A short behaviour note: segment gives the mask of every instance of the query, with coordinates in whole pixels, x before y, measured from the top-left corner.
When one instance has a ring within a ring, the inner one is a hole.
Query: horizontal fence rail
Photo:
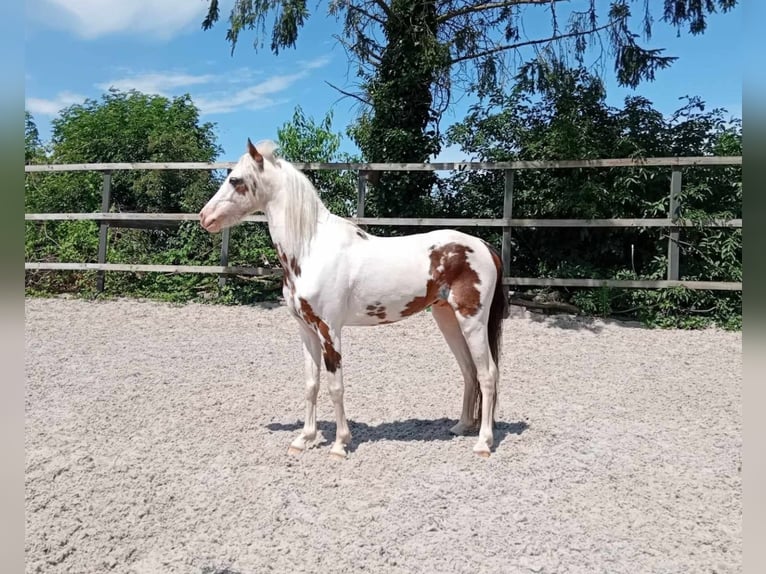
[[[234,275],[279,277],[284,274],[281,268],[244,267],[230,266],[163,265],[141,264],[114,264],[49,262],[26,262],[24,268],[28,270],[108,271],[116,271],[140,273],[145,272],[210,274],[229,274]],[[507,277],[503,279],[503,285],[524,286],[608,287],[635,288],[660,288],[683,287],[690,289],[729,290],[741,290],[741,283],[729,282],[649,280],[572,279],[571,279]]]
[[[504,286],[568,287],[673,288],[736,291],[742,290],[742,282],[679,280],[679,235],[682,228],[742,228],[742,219],[712,218],[700,221],[691,221],[678,217],[678,200],[681,190],[681,167],[742,165],[742,156],[700,157],[631,158],[552,161],[463,162],[419,164],[401,163],[319,163],[293,162],[297,168],[303,170],[349,170],[358,172],[358,193],[357,216],[346,218],[359,225],[446,227],[499,227],[503,229],[502,256]],[[516,228],[579,228],[669,228],[667,280],[630,280],[511,277],[511,229]],[[512,217],[514,171],[529,169],[619,168],[620,167],[671,167],[670,210],[667,218],[554,219]],[[119,264],[106,262],[106,248],[109,227],[150,227],[174,225],[187,221],[198,221],[198,215],[190,213],[110,213],[111,172],[121,170],[230,170],[236,162],[187,163],[165,162],[143,162],[139,163],[101,163],[25,165],[25,173],[57,173],[77,171],[101,172],[103,177],[102,211],[98,213],[26,213],[25,221],[35,222],[56,221],[99,221],[98,263],[60,262],[25,262],[25,270],[96,271],[98,290],[103,290],[104,273],[109,271],[141,273],[146,272],[219,274],[219,284],[224,285],[226,275],[277,277],[282,275],[281,268],[228,266],[228,229],[222,233],[221,265],[175,265]],[[364,217],[367,180],[367,173],[375,171],[460,171],[465,170],[503,170],[505,175],[503,218],[382,218]],[[267,218],[262,215],[251,215],[243,220],[248,223],[265,223]]]
[[[741,165],[742,156],[704,156],[700,157],[621,158],[617,159],[566,160],[555,161],[547,160],[495,162],[446,162],[424,163],[345,163],[291,162],[295,167],[301,170],[395,171],[439,171],[533,169],[579,168],[650,167],[679,167]],[[98,163],[25,165],[25,172],[90,171],[146,170],[220,170],[233,168],[237,162],[139,162],[137,163]]]
[[[355,223],[383,226],[398,226],[515,227],[521,228],[540,227],[656,227],[681,227],[742,228],[742,219],[712,219],[698,222],[657,218],[640,219],[524,219],[506,218],[492,219],[462,218],[382,218],[350,217],[346,219]],[[127,221],[155,221],[170,222],[199,221],[198,214],[178,213],[174,214],[158,213],[46,213],[42,214],[25,214],[26,221],[86,220],[100,221],[117,224]],[[252,215],[244,218],[242,222],[266,222],[266,216]]]

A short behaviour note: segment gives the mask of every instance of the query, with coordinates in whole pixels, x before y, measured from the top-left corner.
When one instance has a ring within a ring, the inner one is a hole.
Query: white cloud
[[[85,39],[93,39],[107,35],[120,33],[145,34],[161,39],[170,39],[192,23],[199,29],[207,3],[199,0],[39,0],[31,11],[32,15],[52,26],[66,29]]]
[[[272,107],[288,101],[284,94],[300,80],[307,77],[315,70],[330,63],[329,57],[320,57],[313,60],[298,63],[295,73],[273,75],[253,84],[261,72],[244,69],[229,71],[225,74],[191,74],[181,71],[155,71],[139,74],[127,72],[123,77],[95,84],[96,88],[102,91],[114,88],[124,92],[133,89],[143,93],[171,97],[189,93],[202,114],[219,114],[235,112],[241,110],[256,110]],[[82,103],[86,97],[68,92],[63,92],[53,99],[27,98],[27,109],[34,114],[54,116],[64,107],[73,103]]]
[[[218,86],[214,91],[199,90],[192,94],[192,98],[199,109],[201,115],[223,114],[246,110],[260,110],[288,102],[288,98],[276,96],[287,91],[297,82],[310,75],[312,71],[316,70],[330,63],[330,57],[323,56],[312,60],[298,63],[298,71],[291,74],[279,74],[271,76],[255,84],[248,85],[245,74],[227,74],[223,77],[218,77],[214,79]]]
[[[216,80],[217,76],[208,74],[196,75],[168,72],[170,73],[150,73],[117,79],[95,85],[104,91],[113,88],[123,91],[135,90],[148,94],[157,94],[167,96],[176,93],[178,88],[196,85],[208,84]]]
[[[247,87],[239,87],[234,90],[206,94],[194,99],[202,114],[224,113],[233,112],[239,109],[263,109],[280,103],[285,100],[277,101],[270,97],[286,90],[293,84],[308,73],[303,71],[295,74],[273,76],[257,84]]]
[[[192,95],[193,100],[200,110],[200,114],[216,114],[229,113],[244,109],[251,110],[265,109],[289,101],[283,97],[277,98],[276,95],[285,92],[300,80],[310,75],[312,71],[324,66],[330,62],[330,58],[325,56],[306,62],[299,63],[300,69],[292,74],[274,75],[256,84],[248,86],[234,86],[237,81],[236,76],[227,76],[228,87],[227,91],[217,91],[213,93],[201,93],[197,96]]]
[[[74,104],[83,104],[87,97],[74,93],[65,91],[59,93],[54,99],[32,98],[27,98],[25,107],[32,115],[45,116],[56,116],[62,109]]]
[[[308,61],[300,61],[298,62],[304,69],[309,70],[317,69],[325,66],[330,63],[331,59],[329,55],[324,55]]]

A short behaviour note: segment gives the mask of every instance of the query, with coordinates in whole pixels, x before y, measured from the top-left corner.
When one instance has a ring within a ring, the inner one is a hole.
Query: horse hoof
[[[291,455],[298,456],[304,453],[303,449],[301,449],[291,445],[288,449],[288,454]]]
[[[489,458],[490,456],[490,452],[486,451],[476,451],[476,455],[482,458]]]
[[[346,459],[346,457],[345,453],[341,454],[337,452],[331,452],[330,454],[330,458],[334,460],[337,460],[342,461]]]

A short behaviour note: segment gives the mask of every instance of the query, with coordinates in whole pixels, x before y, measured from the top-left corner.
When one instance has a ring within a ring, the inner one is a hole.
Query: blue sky
[[[335,130],[344,132],[358,111],[353,100],[343,97],[325,82],[353,91],[356,79],[345,53],[332,36],[341,30],[335,19],[327,16],[323,1],[300,34],[297,47],[274,56],[266,48],[254,51],[251,34],[244,32],[233,55],[225,39],[226,21],[233,0],[221,0],[221,22],[209,31],[201,31],[207,0],[26,0],[25,59],[26,109],[33,114],[44,141],[50,137],[50,122],[64,106],[101,96],[110,86],[172,96],[190,93],[204,120],[215,123],[218,140],[224,150],[221,160],[233,160],[243,151],[246,139],[276,138],[277,128],[290,120],[297,104],[318,121],[332,108]],[[679,108],[679,96],[700,95],[710,108],[725,107],[733,117],[742,117],[743,38],[742,8],[710,17],[706,34],[694,37],[684,32],[677,38],[675,30],[659,21],[661,6],[658,0],[651,46],[666,48],[666,54],[680,58],[669,69],[659,72],[655,81],[632,90],[618,87],[608,64],[606,70],[608,102],[617,106],[627,94],[641,94],[665,114]],[[456,94],[458,102],[443,116],[442,129],[462,118],[473,99]],[[447,148],[437,158],[445,162],[467,159],[458,150]],[[524,22],[528,34],[547,25],[545,14],[539,19]],[[344,151],[355,152],[352,142],[344,138]],[[644,2],[636,2],[635,11],[639,12]],[[309,2],[310,9],[320,3]]]

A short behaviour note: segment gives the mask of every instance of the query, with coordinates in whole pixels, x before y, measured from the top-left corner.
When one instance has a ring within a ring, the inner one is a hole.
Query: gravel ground
[[[298,458],[287,456],[287,446],[300,429],[304,412],[302,355],[297,328],[285,307],[227,307],[135,301],[26,300],[26,572],[231,574],[266,572],[645,573],[738,573],[742,568],[741,427],[741,334],[710,330],[694,332],[649,330],[630,324],[533,315],[516,308],[505,326],[495,453],[486,461],[470,452],[476,437],[452,437],[447,432],[459,416],[463,384],[456,364],[432,319],[425,312],[392,326],[344,329],[346,408],[354,438],[347,461],[336,462],[328,455],[336,423],[323,379],[318,408],[321,443]]]

